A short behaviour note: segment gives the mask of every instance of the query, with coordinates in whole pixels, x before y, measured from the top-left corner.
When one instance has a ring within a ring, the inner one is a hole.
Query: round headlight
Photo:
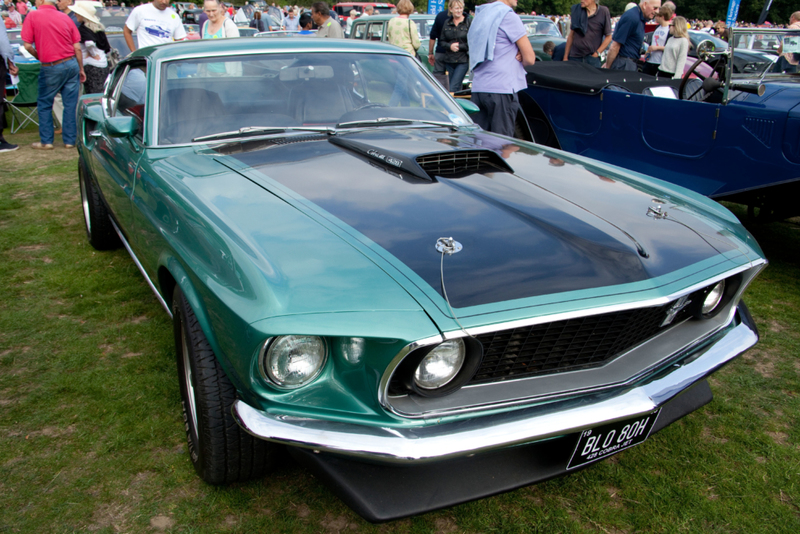
[[[270,345],[263,360],[263,369],[268,378],[278,386],[289,389],[303,386],[317,377],[320,373],[326,360],[326,347],[322,338],[315,336],[301,336],[289,335],[277,337]]]
[[[466,349],[462,338],[443,342],[426,355],[419,364],[414,374],[414,381],[417,387],[424,389],[436,389],[446,385],[458,374],[464,364]]]
[[[723,280],[716,284],[706,296],[702,304],[701,313],[704,315],[711,313],[720,303],[724,294],[725,286],[725,281]]]

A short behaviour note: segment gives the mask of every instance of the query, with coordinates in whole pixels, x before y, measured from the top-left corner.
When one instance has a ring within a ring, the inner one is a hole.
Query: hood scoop
[[[365,142],[342,136],[329,137],[329,142],[357,153],[369,159],[373,163],[393,174],[404,172],[427,181],[435,182],[437,178],[460,178],[474,174],[500,172],[513,173],[513,171],[498,153],[488,150],[468,150],[454,149],[443,152],[437,152],[418,156],[393,150],[388,150],[376,143]]]
[[[449,152],[430,154],[417,157],[416,161],[429,177],[459,178],[473,174],[481,174],[498,172],[513,173],[513,171],[509,166],[497,153],[487,150],[457,150]]]

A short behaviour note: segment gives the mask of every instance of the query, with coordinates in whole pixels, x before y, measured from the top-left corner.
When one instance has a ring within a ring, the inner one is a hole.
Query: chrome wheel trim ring
[[[80,184],[81,199],[84,217],[85,227],[88,235],[91,236],[90,208],[89,203],[86,185],[85,182],[86,178],[81,175]]]
[[[198,434],[196,406],[195,393],[192,381],[192,374],[189,354],[186,336],[185,328],[182,324],[181,332],[182,338],[182,353],[184,369],[183,378],[188,398],[188,407],[193,425],[193,432],[195,440],[199,438]]]

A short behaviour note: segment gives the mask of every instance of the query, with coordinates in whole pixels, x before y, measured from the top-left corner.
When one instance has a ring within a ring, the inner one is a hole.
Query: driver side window
[[[124,116],[133,116],[136,120],[138,124],[138,130],[135,137],[141,140],[145,113],[146,91],[146,64],[139,64],[137,65],[131,65],[124,77],[117,98],[116,109],[113,115],[117,117]]]

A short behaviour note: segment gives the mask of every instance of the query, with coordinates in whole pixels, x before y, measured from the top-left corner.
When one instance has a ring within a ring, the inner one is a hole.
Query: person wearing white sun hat
[[[81,49],[83,57],[84,69],[86,73],[86,80],[84,84],[84,94],[102,93],[109,69],[106,54],[112,50],[105,34],[105,28],[96,15],[96,2],[89,2],[79,1],[68,7],[75,14],[79,22],[79,29],[81,40]]]

